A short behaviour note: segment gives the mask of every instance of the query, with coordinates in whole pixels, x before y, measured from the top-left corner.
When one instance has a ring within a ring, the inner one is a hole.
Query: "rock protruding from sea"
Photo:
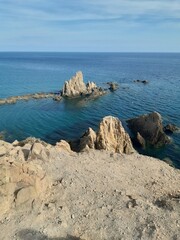
[[[94,129],[89,128],[80,139],[81,140],[75,142],[77,143],[73,145],[78,151],[83,151],[89,149],[93,149],[104,150],[119,153],[123,153],[130,154],[136,151],[133,148],[131,140],[128,134],[123,127],[120,120],[118,118],[110,116],[105,116],[100,123],[97,133],[93,130]]]
[[[144,147],[146,145],[151,145],[157,147],[163,146],[164,145],[170,142],[170,140],[168,136],[165,133],[163,129],[162,118],[160,114],[156,112],[152,112],[152,113],[139,116],[139,117],[134,118],[127,121],[128,122],[128,126],[132,132],[133,132],[136,137],[135,141],[136,140],[141,145]],[[139,137],[140,135],[140,139]]]
[[[89,82],[86,84],[85,84],[83,79],[83,75],[81,71],[79,71],[68,81],[66,81],[63,87],[62,94],[63,97],[68,97],[70,98],[84,96],[88,96],[86,95],[97,97],[105,94],[106,92],[105,90],[100,87],[96,87],[98,86],[93,82]]]
[[[100,122],[99,129],[97,133],[96,146],[97,149],[103,149],[109,151],[113,151],[119,153],[123,153],[130,154],[134,152],[134,149],[132,145],[131,140],[128,134],[123,127],[121,122],[118,118],[110,116],[106,116],[108,117],[104,117],[102,121]]]

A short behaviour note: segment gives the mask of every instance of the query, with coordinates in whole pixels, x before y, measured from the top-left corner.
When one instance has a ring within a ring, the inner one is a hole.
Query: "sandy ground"
[[[27,201],[12,208],[7,212],[0,216],[0,239],[5,240],[40,240],[44,239],[49,240],[74,240],[78,239],[83,240],[130,240],[143,239],[176,240],[180,239],[180,171],[171,167],[162,161],[149,157],[137,154],[128,155],[122,154],[116,154],[104,151],[90,150],[91,151],[77,154],[73,153],[50,151],[49,158],[44,160],[40,159],[33,160],[33,164],[44,170],[48,185],[47,189],[40,185],[39,192],[44,189],[41,197],[34,197],[32,202]]]

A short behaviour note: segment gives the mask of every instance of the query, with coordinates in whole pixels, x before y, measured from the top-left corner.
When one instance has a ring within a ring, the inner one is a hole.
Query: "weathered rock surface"
[[[104,117],[100,124],[99,129],[97,133],[96,146],[97,149],[102,149],[119,153],[123,153],[130,154],[134,152],[134,149],[132,145],[131,140],[128,134],[129,133],[126,133],[119,119],[111,116]]]
[[[152,113],[144,115],[139,116],[139,117],[128,120],[128,127],[131,129],[135,136],[136,136],[138,132],[144,140],[145,138],[146,143],[154,146],[161,146],[170,142],[170,140],[166,134],[164,133],[163,128],[162,119],[160,114],[156,112],[152,112]]]
[[[75,76],[74,76],[68,81],[66,81],[63,87],[62,94],[63,97],[68,97],[70,98],[83,96],[81,97],[93,97],[93,98],[104,95],[107,92],[101,88],[97,87],[95,83],[93,82],[89,82],[86,84],[85,84],[83,79],[83,75],[81,71],[80,71],[78,72],[77,72]]]
[[[1,239],[6,240],[40,240],[67,239],[93,240],[128,239],[161,240],[178,239],[180,228],[180,193],[179,189],[180,175],[180,171],[172,168],[162,161],[135,153],[130,155],[102,151],[92,150],[77,154],[72,155],[65,151],[59,151],[58,146],[41,145],[38,140],[33,142],[29,141],[24,144],[31,144],[31,149],[35,148],[38,158],[28,158],[28,162],[24,160],[21,146],[14,146],[6,142],[0,141],[0,146],[4,146],[7,149],[6,154],[0,157],[0,225]],[[38,157],[44,146],[49,153],[46,161]],[[61,142],[60,146],[67,146],[66,142]],[[32,146],[37,143],[36,147]],[[117,122],[117,130],[119,125]]]
[[[79,149],[77,150],[82,151],[90,149],[95,149],[96,145],[96,133],[92,128],[88,128],[88,129],[83,135],[80,139],[79,148]]]
[[[82,137],[77,141],[72,143],[72,148],[77,151],[82,151],[86,150],[91,149],[105,150],[119,153],[123,153],[130,154],[136,151],[134,149],[132,146],[131,140],[129,136],[125,131],[119,119],[111,116],[107,116],[101,121],[97,133],[92,129],[90,128],[86,131]]]
[[[170,134],[171,134],[179,130],[179,128],[175,125],[170,123],[166,125],[163,129],[165,133]]]

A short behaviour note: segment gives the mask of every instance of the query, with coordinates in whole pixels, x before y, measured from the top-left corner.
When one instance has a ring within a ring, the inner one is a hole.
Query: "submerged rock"
[[[137,133],[139,133],[144,140],[145,140],[147,145],[148,144],[155,146],[161,146],[170,142],[170,140],[163,130],[162,119],[160,114],[156,112],[152,112],[152,113],[139,116],[139,117],[134,118],[127,121],[128,122],[128,126],[137,137]]]
[[[138,79],[133,81],[136,83],[141,83],[145,84],[149,83],[148,80],[140,80]]]
[[[117,83],[113,82],[107,82],[107,83],[109,86],[109,90],[112,91],[112,92],[117,90],[119,86],[118,85]]]
[[[179,129],[176,125],[169,123],[171,124],[167,124],[163,129],[165,133],[170,134],[175,132],[179,130]]]

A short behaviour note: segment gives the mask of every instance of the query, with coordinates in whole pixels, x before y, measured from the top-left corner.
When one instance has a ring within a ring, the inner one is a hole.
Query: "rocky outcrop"
[[[175,125],[170,123],[166,125],[163,129],[165,133],[170,134],[171,134],[179,130],[179,128]]]
[[[1,215],[7,211],[12,208],[27,208],[31,209],[33,205],[34,200],[40,198],[47,187],[48,187],[49,181],[39,163],[35,162],[33,158],[28,158],[30,153],[34,147],[30,143],[28,147],[26,143],[23,147],[17,146],[16,147],[9,143],[0,140],[0,209]],[[38,157],[42,160],[42,155]],[[39,154],[43,154],[40,151]]]
[[[86,86],[83,80],[83,75],[81,71],[80,71],[78,72],[77,72],[75,76],[73,76],[70,80],[65,82],[64,87],[63,85],[62,95],[66,97],[75,97],[80,95],[86,92]]]
[[[126,133],[119,119],[111,116],[106,116],[108,117],[103,118],[99,126],[99,129],[97,133],[96,146],[97,149],[103,149],[109,151],[113,151],[119,153],[123,153],[130,154],[134,152],[134,149],[132,145],[131,140],[128,134],[129,133]]]
[[[112,92],[116,91],[118,88],[119,87],[117,83],[113,82],[107,82],[107,83],[109,86],[109,90]]]
[[[104,95],[106,92],[106,91],[99,87],[98,88],[94,82],[89,82],[86,84],[85,84],[83,79],[83,75],[81,71],[80,71],[78,72],[77,72],[75,76],[74,76],[68,81],[66,81],[63,87],[62,94],[63,97],[67,97],[71,98],[76,97],[89,97],[96,98],[96,97]]]
[[[144,115],[128,120],[128,127],[131,129],[135,136],[140,136],[141,140],[139,140],[139,142],[145,141],[146,143],[157,147],[161,146],[170,142],[170,140],[163,130],[162,118],[160,114],[156,112],[152,112],[152,113]],[[138,141],[138,137],[137,140]]]
[[[79,145],[79,149],[77,150],[82,151],[90,149],[95,149],[96,145],[96,133],[92,128],[88,128],[88,129],[83,135],[80,139]]]
[[[71,144],[72,148],[77,151],[82,151],[90,149],[94,149],[103,150],[119,153],[123,153],[130,154],[134,152],[136,152],[135,151],[132,145],[131,140],[128,134],[123,127],[119,119],[111,116],[108,116],[103,118],[103,119],[100,123],[97,133],[92,129],[90,127],[79,140]]]

